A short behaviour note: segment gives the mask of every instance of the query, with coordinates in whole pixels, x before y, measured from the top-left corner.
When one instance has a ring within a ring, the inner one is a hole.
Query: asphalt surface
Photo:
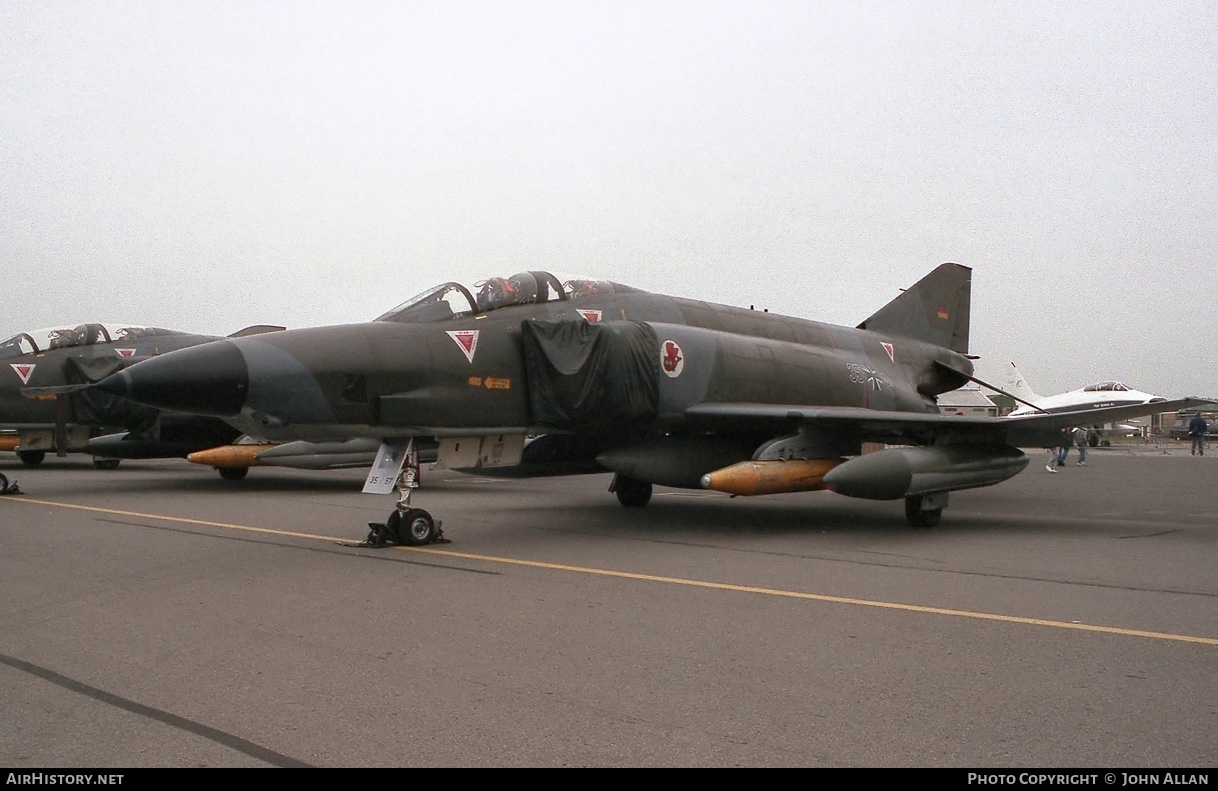
[[[0,472],[17,480],[23,494],[0,497],[0,767],[447,767],[1218,767],[1218,455],[1193,458],[1185,446],[1093,450],[1086,466],[1045,473],[1041,451],[1022,475],[995,487],[953,494],[938,528],[907,528],[901,504],[859,501],[824,492],[749,498],[659,488],[647,509],[624,510],[607,491],[609,476],[506,481],[426,471],[414,502],[442,519],[447,543],[421,549],[348,547],[391,510],[395,497],[360,494],[364,471],[305,472],[257,468],[241,483],[182,461],[130,462],[103,472],[83,458],[49,459],[36,469],[0,453]]]

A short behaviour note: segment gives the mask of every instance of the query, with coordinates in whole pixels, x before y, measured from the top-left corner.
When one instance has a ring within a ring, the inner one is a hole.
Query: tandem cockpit
[[[1080,389],[1083,393],[1122,393],[1135,398],[1143,398],[1151,403],[1165,401],[1163,397],[1144,393],[1119,381],[1110,380],[1093,383]]]
[[[516,305],[539,304],[607,294],[638,293],[639,289],[608,281],[584,278],[560,276],[544,271],[529,271],[515,274],[509,277],[491,277],[471,284],[451,281],[427,290],[377,318],[376,321],[408,323],[424,323],[442,321],[457,317],[478,314]]]
[[[171,330],[122,324],[85,323],[73,326],[48,328],[22,332],[0,342],[0,359],[14,358],[59,349],[103,343],[130,341],[140,338],[155,336],[183,335],[188,333]]]
[[[1121,382],[1110,380],[1093,383],[1082,388],[1082,392],[1129,392],[1134,389]]]

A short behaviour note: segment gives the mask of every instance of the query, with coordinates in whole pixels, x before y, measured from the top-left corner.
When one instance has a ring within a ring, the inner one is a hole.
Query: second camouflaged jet
[[[753,495],[826,489],[852,497],[904,501],[907,518],[915,526],[936,525],[951,491],[997,484],[1024,469],[1029,459],[1020,448],[1058,446],[1061,428],[1098,419],[1097,411],[1005,419],[940,415],[935,398],[972,380],[973,366],[968,352],[971,269],[944,263],[854,328],[655,294],[610,282],[562,278],[538,270],[468,285],[444,282],[370,323],[303,329],[207,344],[142,362],[99,383],[102,390],[152,406],[223,418],[243,432],[277,441],[335,441],[367,436],[385,442],[365,490],[399,478],[403,496],[386,523],[406,544],[427,544],[440,534],[431,514],[410,505],[413,438],[438,441],[437,467],[507,475],[548,475],[612,471],[611,489],[625,507],[644,506],[655,484]],[[1198,399],[1156,403],[1155,411],[1175,409]],[[1116,407],[1104,419],[1119,419],[1125,412]]]
[[[152,356],[219,339],[220,337],[131,324],[84,323],[21,332],[0,342],[0,451],[14,451],[26,466],[40,465],[48,451],[62,456],[70,452],[90,453],[98,467],[115,468],[123,458],[171,458],[234,441],[240,432],[218,418],[168,413],[136,404],[93,389],[52,393],[45,390],[65,390],[95,382],[125,367]],[[245,329],[231,337],[283,328],[258,326]],[[43,389],[42,393],[24,395],[26,388]]]

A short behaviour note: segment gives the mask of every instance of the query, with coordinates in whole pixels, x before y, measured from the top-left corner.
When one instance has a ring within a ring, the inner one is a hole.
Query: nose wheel
[[[396,510],[391,513],[385,523],[386,533],[396,538],[395,543],[411,546],[421,546],[436,542],[443,536],[432,516],[424,509],[408,508],[404,511]]]

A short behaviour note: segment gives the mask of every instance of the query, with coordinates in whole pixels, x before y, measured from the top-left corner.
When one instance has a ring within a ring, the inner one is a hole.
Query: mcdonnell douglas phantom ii
[[[608,281],[565,279],[539,270],[468,284],[442,283],[368,323],[301,329],[205,344],[138,363],[99,382],[100,390],[154,407],[223,418],[244,433],[280,442],[376,438],[384,443],[364,490],[402,492],[385,528],[403,544],[426,544],[439,538],[439,526],[425,510],[410,506],[419,439],[439,444],[435,467],[516,476],[613,472],[610,489],[627,508],[645,506],[655,485],[708,489],[741,496],[826,489],[851,497],[904,501],[907,520],[916,527],[937,525],[951,491],[993,485],[1017,475],[1029,462],[1021,447],[1056,447],[1064,427],[1147,412],[1147,405],[1010,418],[942,416],[935,397],[975,379],[968,348],[971,268],[944,263],[854,328],[651,293]],[[1172,410],[1201,400],[1183,399],[1154,404],[1151,411]]]
[[[114,468],[125,458],[170,458],[232,442],[241,433],[219,418],[160,412],[93,389],[83,389],[78,392],[45,392],[24,396],[25,388],[61,390],[68,386],[95,382],[125,367],[152,356],[221,338],[130,324],[85,323],[21,332],[0,342],[0,451],[14,451],[26,466],[38,466],[50,450],[62,456],[70,452],[90,453],[99,468]],[[239,331],[233,337],[283,328],[258,326]]]

